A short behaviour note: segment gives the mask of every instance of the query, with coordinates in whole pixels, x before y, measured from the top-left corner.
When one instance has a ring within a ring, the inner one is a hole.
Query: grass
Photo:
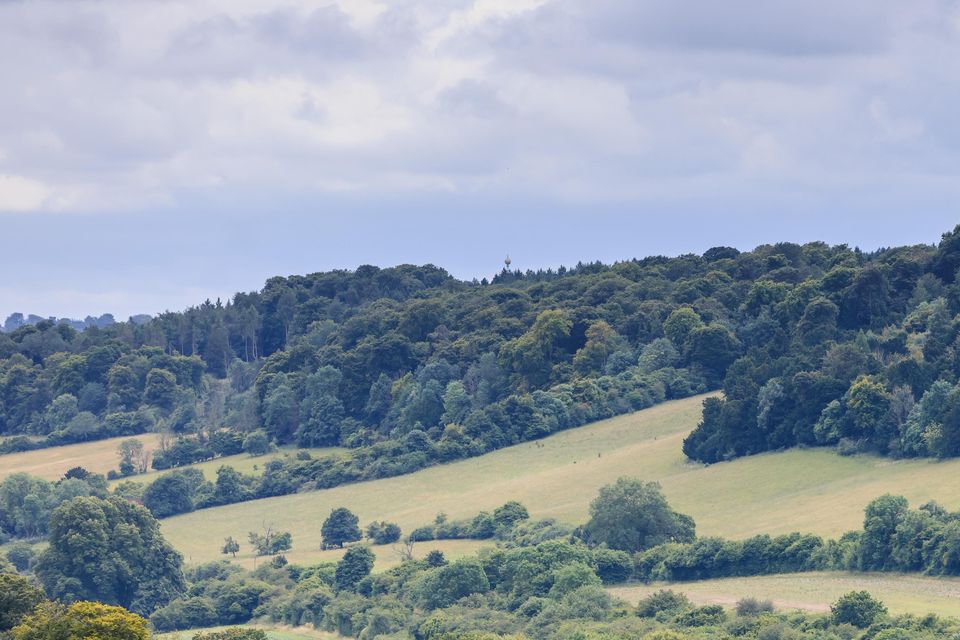
[[[105,474],[112,469],[117,469],[119,462],[117,448],[122,441],[132,438],[141,440],[147,450],[159,447],[159,435],[151,433],[48,448],[19,453],[0,455],[0,480],[20,471],[52,481],[61,478],[66,471],[79,465],[92,472]]]
[[[227,465],[242,473],[258,475],[262,472],[264,465],[271,460],[302,451],[308,452],[314,456],[322,456],[343,450],[339,448],[312,448],[300,449],[290,446],[279,448],[275,451],[262,456],[251,456],[245,453],[229,456],[225,456],[207,461],[185,466],[177,469],[193,468],[199,469],[207,479],[212,481],[216,479],[216,472],[222,465]],[[152,482],[158,476],[170,470],[154,471],[109,482],[112,487],[120,482],[130,480],[146,483]]]
[[[306,626],[295,628],[291,627],[256,625],[235,625],[245,628],[261,629],[267,632],[267,637],[271,640],[333,640],[342,637],[336,634],[316,630]],[[195,634],[202,632],[220,631],[231,627],[222,626],[217,627],[167,633],[154,636],[157,640],[191,640]]]
[[[383,519],[398,523],[405,532],[431,521],[441,510],[453,518],[468,517],[513,499],[525,503],[534,518],[551,517],[570,523],[584,522],[597,489],[623,475],[659,481],[673,507],[696,518],[698,534],[740,538],[761,533],[810,532],[830,537],[861,526],[863,508],[872,498],[888,492],[906,495],[914,505],[934,499],[951,508],[960,507],[960,460],[942,462],[926,460],[898,461],[863,455],[843,458],[826,449],[793,450],[759,455],[709,466],[688,462],[681,453],[682,438],[699,422],[704,395],[664,404],[474,458],[399,477],[203,510],[162,521],[163,533],[192,563],[217,559],[222,538],[232,535],[244,543],[247,532],[266,522],[293,534],[294,548],[287,558],[302,562],[334,556],[329,552],[320,553],[320,525],[333,508],[346,505],[360,517],[361,524]],[[252,565],[249,552],[239,560]]]
[[[128,436],[11,454],[0,455],[0,480],[15,473],[24,472],[50,480],[58,480],[70,467],[81,466],[92,472],[104,474],[111,470],[116,470],[119,464],[118,447],[122,441],[133,438],[140,440],[148,451],[159,447],[159,434],[148,433],[135,436]],[[200,469],[208,479],[215,480],[217,468],[226,463],[243,473],[257,473],[269,460],[299,451],[292,447],[283,447],[272,453],[256,457],[245,454],[223,457],[189,466]],[[147,473],[122,479],[142,482],[150,482],[163,472],[151,471]],[[305,449],[313,455],[323,455],[340,450],[335,448]],[[111,487],[123,480],[110,482]]]
[[[665,588],[684,593],[696,604],[720,604],[732,607],[740,598],[751,597],[773,600],[776,607],[783,610],[799,609],[808,611],[823,612],[844,593],[856,590],[866,590],[885,603],[892,615],[909,613],[921,615],[931,612],[947,616],[960,616],[960,578],[939,578],[910,574],[827,572],[814,572],[743,578],[732,578],[665,584],[633,585],[608,589],[612,594],[634,604],[654,591]]]

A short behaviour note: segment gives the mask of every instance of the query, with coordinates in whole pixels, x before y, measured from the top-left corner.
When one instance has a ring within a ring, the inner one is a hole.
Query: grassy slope
[[[96,441],[13,454],[0,455],[0,480],[15,473],[24,472],[50,480],[57,480],[69,469],[76,466],[82,466],[90,471],[104,474],[111,470],[116,470],[119,463],[117,448],[122,441],[133,438],[140,440],[148,451],[159,447],[159,435],[151,433]],[[228,464],[243,473],[258,473],[267,461],[297,451],[291,447],[286,447],[264,456],[254,457],[244,454],[224,457],[190,466],[200,469],[209,480],[216,479],[216,471],[221,465]],[[140,482],[150,482],[163,472],[152,471],[147,473],[126,478]],[[314,455],[323,455],[339,450],[334,448],[319,449],[306,449]],[[120,481],[112,481],[111,487]]]
[[[959,461],[896,461],[868,456],[841,457],[828,450],[795,450],[760,455],[707,467],[686,461],[680,451],[683,436],[698,422],[702,396],[665,404],[475,458],[425,470],[410,475],[200,511],[163,521],[164,534],[194,563],[218,558],[217,544],[229,534],[245,541],[247,531],[265,521],[294,535],[294,549],[288,556],[292,561],[305,562],[321,558],[336,559],[338,552],[319,552],[319,526],[332,508],[345,505],[359,515],[362,525],[377,518],[397,522],[405,531],[430,522],[439,510],[453,518],[466,517],[513,499],[522,501],[535,517],[553,517],[572,523],[582,522],[598,488],[624,474],[661,482],[672,505],[696,518],[699,534],[743,537],[759,533],[783,533],[796,530],[834,536],[861,525],[863,507],[873,498],[888,491],[906,495],[914,505],[934,498],[952,508],[960,507]],[[478,543],[449,543],[451,552],[470,552]]]
[[[933,611],[941,615],[960,616],[960,578],[935,578],[926,576],[871,573],[818,572],[744,578],[732,578],[668,584],[633,585],[609,589],[613,594],[633,603],[663,587],[686,593],[695,604],[713,604],[732,605],[742,597],[773,598],[779,609],[801,609],[811,611],[828,611],[830,603],[836,601],[842,594],[855,590],[866,590],[883,601],[892,614],[909,613],[920,615]]]
[[[146,449],[151,450],[159,446],[159,436],[155,434],[142,434],[137,436],[129,436],[43,449],[13,454],[0,455],[0,479],[18,472],[24,472],[50,480],[57,480],[69,469],[76,466],[81,466],[92,472],[106,474],[109,470],[117,468],[119,463],[117,448],[122,441],[132,438],[141,439]]]

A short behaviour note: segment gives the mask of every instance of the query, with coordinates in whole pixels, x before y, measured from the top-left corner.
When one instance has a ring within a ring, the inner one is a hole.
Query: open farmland
[[[960,507],[960,461],[941,462],[929,460],[896,461],[867,455],[842,457],[826,449],[794,450],[764,454],[709,466],[688,462],[681,453],[682,437],[698,423],[703,396],[669,403],[455,463],[427,469],[410,475],[203,510],[163,521],[163,532],[191,563],[217,559],[222,538],[231,535],[245,542],[247,532],[266,522],[293,534],[294,549],[287,557],[302,562],[338,553],[319,551],[321,523],[333,508],[344,505],[359,515],[362,526],[375,519],[397,522],[405,531],[432,521],[439,511],[453,518],[469,517],[481,510],[490,510],[510,499],[523,502],[535,518],[552,517],[570,523],[583,522],[597,489],[623,475],[660,481],[672,506],[695,517],[699,534],[740,538],[761,533],[779,534],[797,530],[831,537],[861,525],[863,507],[876,496],[889,492],[903,494],[915,505],[935,498],[951,508]],[[245,564],[253,562],[246,546],[242,544]]]

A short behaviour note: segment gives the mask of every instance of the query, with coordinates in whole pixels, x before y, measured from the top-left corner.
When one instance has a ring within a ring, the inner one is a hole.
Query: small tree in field
[[[237,552],[239,552],[240,548],[239,542],[230,536],[225,539],[225,542],[221,550],[221,554],[232,554],[233,557],[236,557]]]
[[[361,540],[362,532],[358,525],[360,519],[348,509],[341,507],[333,510],[323,524],[321,531],[323,548],[342,548],[345,543]]]

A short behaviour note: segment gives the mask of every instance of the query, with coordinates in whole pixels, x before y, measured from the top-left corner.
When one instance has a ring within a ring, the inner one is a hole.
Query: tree
[[[196,485],[192,478],[184,471],[174,471],[161,476],[149,484],[143,495],[143,505],[158,518],[162,518],[181,513],[192,511],[194,507],[194,496]]]
[[[426,574],[415,590],[417,598],[424,608],[429,609],[448,607],[462,598],[475,593],[486,593],[490,588],[490,584],[481,564],[474,558],[463,558],[437,568]]]
[[[156,519],[144,508],[117,497],[102,498],[82,497],[68,501],[54,510],[50,522],[49,546],[40,556],[36,571],[48,595],[66,601],[90,599],[127,608],[137,613],[148,614],[182,593],[185,588],[181,556],[163,539]]]
[[[519,522],[529,519],[529,513],[526,507],[518,501],[510,501],[495,509],[493,513],[493,519],[497,528],[509,529]]]
[[[684,350],[688,335],[694,330],[703,326],[703,322],[700,316],[690,307],[685,306],[678,308],[672,312],[664,322],[663,328],[666,335],[678,350]]]
[[[357,583],[371,573],[375,560],[375,555],[367,546],[356,546],[349,549],[337,564],[335,574],[335,585],[338,590],[355,590]]]
[[[129,439],[122,441],[118,447],[118,454],[120,458],[119,468],[122,476],[127,476],[135,474],[142,474],[147,472],[149,461],[149,453],[145,451],[143,443],[137,439]]]
[[[883,603],[875,599],[866,591],[849,592],[841,597],[830,606],[834,624],[850,624],[859,628],[869,627],[881,615],[885,614],[887,610]]]
[[[360,519],[345,507],[340,507],[333,510],[323,524],[321,529],[322,543],[322,548],[342,548],[345,543],[362,539],[362,533],[358,525]]]
[[[263,528],[263,533],[253,532],[249,532],[248,537],[250,543],[254,548],[258,556],[273,555],[292,548],[292,536],[289,532],[277,531],[273,531],[273,526],[264,523]]]
[[[237,540],[235,540],[231,535],[224,539],[224,544],[221,549],[221,553],[225,555],[230,553],[235,558],[240,549],[240,546]]]
[[[660,485],[654,482],[646,483],[639,480],[621,477],[614,484],[603,487],[590,506],[591,520],[583,527],[582,536],[589,544],[604,544],[613,549],[631,552],[637,552],[665,542],[691,542],[694,537],[694,524],[692,518],[673,511],[669,506],[660,489]]]
[[[166,410],[170,410],[174,407],[176,400],[177,385],[176,376],[172,373],[164,369],[154,368],[149,371],[147,375],[144,393],[144,400],[148,403]]]
[[[339,443],[342,424],[345,417],[344,408],[337,395],[341,379],[340,371],[331,366],[326,366],[307,376],[305,383],[305,393],[300,408],[300,424],[296,434],[298,444],[303,447],[331,446]]]
[[[298,422],[298,405],[295,393],[291,387],[287,375],[277,375],[269,383],[267,393],[262,403],[262,412],[265,428],[278,443],[282,443],[291,441],[297,428]]]
[[[20,625],[13,630],[13,640],[72,640],[77,639],[116,640],[148,640],[151,636],[147,620],[120,607],[107,605],[97,602],[77,602],[67,607],[54,603],[49,603],[41,607],[33,614],[25,618]]]
[[[861,568],[867,570],[887,570],[896,568],[893,557],[894,537],[900,524],[909,511],[908,501],[904,497],[887,494],[871,501],[865,508],[864,530],[860,538]]]
[[[264,455],[270,452],[272,448],[268,435],[263,430],[255,430],[246,435],[243,441],[243,450],[252,456],[259,456]]]
[[[232,467],[223,464],[217,471],[217,478],[214,485],[214,503],[222,505],[235,503],[246,499],[249,492],[240,473]]]
[[[0,637],[20,623],[22,619],[33,611],[40,603],[44,601],[43,592],[33,586],[28,579],[14,574],[0,573]]]
[[[380,545],[392,543],[398,541],[401,535],[401,529],[397,524],[379,521],[376,521],[369,524],[367,528],[367,537],[372,540],[375,544]]]

